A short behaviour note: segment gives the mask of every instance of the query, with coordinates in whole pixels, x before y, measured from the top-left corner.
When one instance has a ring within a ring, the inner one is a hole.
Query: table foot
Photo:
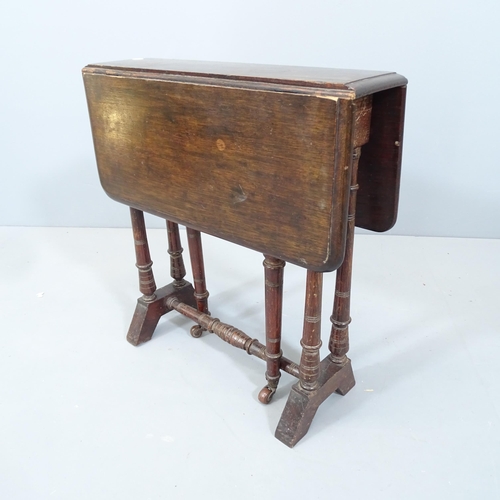
[[[335,391],[338,394],[343,396],[347,394],[355,385],[355,380],[351,364],[349,359],[349,362],[345,366],[345,376],[338,387]]]
[[[275,437],[289,447],[294,447],[307,433],[318,408],[323,401],[334,392],[345,394],[354,386],[355,382],[350,360],[346,357],[346,361],[343,365],[332,362],[328,356],[321,362],[321,366],[318,389],[311,391],[305,391],[301,388],[299,383],[295,384],[292,388],[284,410],[275,433]]]
[[[150,340],[161,316],[172,310],[166,306],[166,300],[171,297],[174,296],[183,302],[196,307],[196,302],[194,298],[194,290],[191,284],[187,282],[181,287],[175,282],[156,290],[151,299],[148,297],[142,297],[138,299],[136,308],[134,314],[127,336],[127,341],[133,345],[136,346]]]

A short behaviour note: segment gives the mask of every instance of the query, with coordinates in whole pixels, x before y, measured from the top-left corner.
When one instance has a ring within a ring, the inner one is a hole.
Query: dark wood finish
[[[201,238],[200,232],[190,228],[186,228],[188,239],[188,243],[192,268],[194,288],[195,290],[194,294],[197,304],[198,310],[203,313],[210,314],[208,307],[208,301],[209,293],[206,287],[205,271]],[[191,335],[197,338],[202,335],[203,329],[197,325],[196,325],[191,328]]]
[[[191,334],[198,337],[204,329],[266,362],[267,385],[258,396],[266,404],[276,390],[281,369],[299,379],[292,389],[276,431],[276,438],[293,447],[306,433],[320,404],[333,392],[345,395],[355,384],[350,360],[347,359],[354,229],[355,225],[379,231],[388,230],[396,220],[399,188],[406,80],[397,73],[175,61],[141,60],[91,65],[83,70],[100,179],[108,196],[131,207],[141,292],[127,340],[136,345],[150,339],[160,316],[173,309],[195,321]],[[266,345],[209,314],[200,230],[265,254]],[[300,367],[281,353],[281,314],[283,291],[283,267],[286,260],[308,269]],[[167,226],[173,283],[156,291],[142,210],[168,219]],[[320,362],[322,273],[338,269],[328,356]],[[195,288],[186,282],[178,224],[186,224]]]
[[[318,385],[319,371],[320,364],[321,330],[322,292],[323,274],[312,271],[307,271],[306,288],[306,296],[304,316],[303,334],[301,342],[302,350],[302,354],[299,368],[300,372],[299,384],[302,390],[307,391],[312,391],[316,389]]]
[[[155,295],[153,300],[147,300],[143,297],[139,298],[127,336],[127,341],[133,345],[136,346],[150,340],[158,323],[161,316],[173,310],[166,306],[166,299],[170,297],[174,297],[185,303],[196,306],[194,299],[194,290],[191,284],[186,281],[183,286],[175,282],[156,290]]]
[[[92,126],[101,182],[105,190],[113,199],[242,245],[316,271],[330,271],[338,268],[342,260],[346,218],[345,198],[349,183],[349,173],[341,159],[349,154],[344,132],[350,128],[350,101],[332,96],[289,92],[261,91],[173,82],[85,73]],[[280,232],[275,230],[276,219],[280,221]]]
[[[183,258],[182,256],[183,250],[181,243],[178,224],[166,220],[168,243],[168,252],[170,256],[170,272],[176,286],[183,286],[185,282],[184,278],[186,274]]]
[[[155,299],[155,295],[156,285],[152,269],[153,262],[151,260],[144,219],[144,215],[142,211],[130,208],[131,217],[134,241],[136,257],[136,264],[139,274],[139,280],[140,290],[143,295],[143,301],[151,301]]]
[[[195,309],[179,300],[175,296],[165,301],[168,307],[176,310],[199,324],[204,329],[215,334],[223,340],[233,346],[244,350],[250,353],[251,345],[258,340],[253,339],[240,330],[235,327],[222,322],[220,320],[200,311]]]
[[[176,296],[168,298],[165,302],[168,308],[174,309],[194,321],[203,329],[215,334],[224,341],[235,347],[245,350],[248,354],[253,355],[267,362],[266,349],[257,339],[253,339],[242,331],[231,325],[222,322],[218,319],[204,313],[199,312],[197,309],[185,303]],[[296,377],[299,377],[299,367],[293,362],[283,356],[280,359],[280,369]]]
[[[126,339],[135,346],[150,340],[161,316],[170,311],[165,305],[165,298],[175,296],[188,303],[192,304],[194,300],[194,291],[192,286],[184,280],[177,280],[172,284],[157,290],[152,268],[153,263],[151,259],[144,219],[144,215],[142,211],[130,208],[136,257],[139,274],[140,291],[144,294],[138,299],[136,309]],[[179,241],[178,246],[174,235],[171,240],[178,252],[182,252]]]
[[[176,78],[180,81],[191,81],[195,79],[210,80],[213,85],[222,80],[227,85],[234,84],[247,85],[257,83],[262,83],[268,88],[274,85],[279,85],[330,90],[331,94],[357,98],[391,88],[403,86],[407,83],[406,79],[394,72],[327,68],[238,63],[152,59],[128,60],[88,65],[85,71],[90,72],[101,72],[105,74],[114,74],[118,71],[124,70],[129,74],[136,74],[142,78],[166,78],[170,80]]]
[[[356,226],[375,231],[381,232],[386,231],[393,227],[396,221],[399,196],[403,140],[403,132],[406,92],[406,87],[398,87],[374,94],[373,99],[371,121],[373,125],[370,130],[369,142],[364,146],[359,165],[358,180],[360,187],[358,194],[356,210]]]
[[[346,240],[346,253],[343,263],[337,272],[336,289],[334,303],[334,311],[331,318],[333,326],[329,346],[332,353],[320,363],[319,350],[321,346],[320,334],[321,320],[321,296],[322,274],[308,271],[306,286],[306,301],[302,344],[303,350],[299,371],[300,375],[299,382],[292,389],[275,434],[278,439],[288,446],[293,447],[307,432],[319,406],[328,396],[334,392],[344,395],[355,385],[355,381],[350,361],[346,356],[348,348],[348,325],[350,321],[350,292],[356,204],[356,194],[359,187],[357,183],[357,173],[361,147],[369,140],[372,104],[371,95],[354,101],[351,142],[354,149],[350,163],[351,181],[348,209],[348,226]]]
[[[327,131],[322,114],[330,114],[326,119],[334,129],[333,119],[326,103],[311,105],[317,99],[353,100],[366,95],[374,95],[374,124],[369,151],[365,152],[360,168],[360,175],[370,177],[359,194],[358,226],[378,231],[386,230],[395,223],[399,187],[406,78],[392,72],[146,59],[89,65],[83,69],[100,174],[104,189],[116,200],[216,235],[265,253],[270,253],[269,238],[259,226],[250,239],[236,230],[239,223],[217,228],[195,206],[207,207],[203,199],[217,191],[219,208],[231,213],[246,195],[244,207],[237,206],[238,212],[263,208],[264,214],[277,212],[284,226],[292,226],[285,236],[299,233],[293,210],[287,218],[287,207],[280,205],[279,200],[253,190],[256,181],[261,185],[268,184],[285,169],[290,177],[289,159],[300,173],[300,165],[310,164],[323,174],[327,164],[334,184],[333,201],[344,188],[341,161],[333,165],[324,158],[334,159],[315,136],[312,141],[300,134],[316,120],[319,132],[325,132],[329,145],[333,148],[332,134]],[[170,183],[161,166],[168,161],[171,174],[189,164],[189,178],[198,178],[210,191],[193,198],[180,200],[187,209],[179,213],[179,198],[186,194],[186,189]],[[311,255],[300,255],[283,235],[285,250],[279,255],[285,260],[316,270],[331,271],[341,265],[339,255],[331,255],[327,264],[318,261],[318,253],[327,254],[324,242],[311,261]],[[342,232],[340,222],[345,215],[337,205],[332,212],[332,247],[338,247],[337,229]],[[135,192],[126,189],[128,179],[140,163],[147,174],[140,181]],[[312,202],[303,195],[302,216],[315,214],[316,203],[321,204],[320,189]],[[257,124],[261,135],[248,134],[249,128],[229,127],[233,123]],[[302,179],[290,179],[292,184],[309,184],[316,176],[312,170],[309,176],[303,172]],[[281,144],[282,155],[273,155],[277,166],[268,171],[273,162],[267,152]],[[192,92],[200,93],[203,85],[206,93],[198,103],[193,102]],[[235,175],[227,180],[223,172],[229,163]],[[291,107],[290,111],[307,110],[289,118],[282,114]],[[283,116],[282,128],[270,117]],[[249,97],[251,105],[242,106]],[[179,164],[179,157],[184,159],[185,164]],[[178,109],[179,98],[183,107]]]
[[[206,287],[205,271],[204,266],[203,252],[202,248],[201,235],[199,231],[187,228],[188,243],[192,267],[193,278],[195,293],[194,295],[197,303],[198,310],[203,313],[210,314],[208,310],[208,301],[209,293]]]
[[[295,384],[292,388],[284,410],[276,430],[275,437],[288,446],[293,448],[308,431],[318,408],[325,399],[335,392],[345,394],[354,384],[354,379],[351,364],[349,360],[343,365],[335,364],[327,357],[321,362],[317,387],[314,391],[304,391],[301,387],[300,383]]]
[[[357,181],[357,175],[359,159],[361,154],[361,147],[355,149],[353,156],[352,179],[351,192],[349,205],[348,228],[346,246],[346,250],[343,265],[337,270],[334,303],[331,319],[332,325],[329,347],[333,361],[341,364],[345,362],[345,356],[349,349],[349,332],[348,328],[351,321],[350,314],[350,304],[354,235],[356,203],[356,195],[359,188]]]
[[[337,271],[334,303],[331,318],[332,326],[329,343],[332,361],[342,365],[346,363],[346,355],[349,349],[349,332],[348,328],[351,321],[350,314],[350,304],[352,273],[352,266],[356,210],[357,204],[357,194],[359,189],[358,178],[358,173],[362,147],[368,143],[371,133],[372,95],[354,102],[355,113],[354,136],[353,144],[354,148],[351,161],[351,182],[348,209],[348,222],[344,260],[341,266]]]
[[[265,404],[270,402],[277,388],[280,377],[280,360],[282,356],[281,343],[282,313],[283,289],[283,278],[285,262],[281,259],[277,259],[271,256],[266,256],[263,263],[265,271],[265,301],[266,335],[266,348],[265,352],[267,363],[266,378],[267,384],[260,392],[258,397],[261,402]]]

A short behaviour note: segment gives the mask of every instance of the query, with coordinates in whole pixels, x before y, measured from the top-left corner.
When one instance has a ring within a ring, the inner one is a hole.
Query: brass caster
[[[265,386],[259,393],[258,397],[259,401],[263,404],[267,404],[271,401],[276,390],[275,388],[270,388],[269,386]]]
[[[200,325],[195,325],[191,327],[190,332],[191,336],[195,338],[200,338],[204,330]]]

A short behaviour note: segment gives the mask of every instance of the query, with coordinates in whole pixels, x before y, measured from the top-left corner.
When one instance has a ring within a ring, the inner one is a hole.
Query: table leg
[[[157,289],[152,269],[152,265],[144,220],[143,212],[134,208],[130,208],[136,255],[136,265],[138,269],[140,290],[144,296],[139,298],[127,336],[127,341],[136,346],[150,340],[161,316],[172,310],[166,306],[166,300],[172,295],[189,304],[193,304],[193,287],[187,282],[180,283],[178,280],[167,286]]]
[[[277,388],[281,374],[280,370],[280,366],[282,354],[281,344],[282,310],[283,288],[283,278],[285,261],[266,255],[263,263],[265,270],[265,303],[266,325],[266,345],[265,354],[267,366],[266,375],[267,384],[260,392],[258,397],[260,402],[266,404],[270,402]]]
[[[344,395],[355,385],[355,381],[350,360],[346,355],[349,347],[348,334],[348,326],[350,322],[350,296],[354,234],[357,185],[357,171],[361,147],[354,148],[351,179],[351,190],[349,204],[347,240],[344,261],[337,273],[335,298],[332,317],[332,329],[329,344],[330,354],[318,366],[319,354],[319,321],[317,331],[308,324],[307,317],[313,320],[321,315],[321,302],[315,304],[316,296],[321,300],[321,288],[314,272],[308,271],[306,299],[306,309],[302,344],[303,350],[300,366],[300,382],[293,386],[289,397],[276,431],[276,437],[288,446],[293,447],[307,432],[319,406],[328,396],[334,392]]]
[[[334,304],[331,318],[332,326],[329,343],[330,357],[332,362],[341,366],[345,365],[349,360],[346,355],[349,349],[349,325],[351,321],[350,312],[350,302],[352,271],[355,219],[356,201],[357,191],[359,187],[357,183],[357,174],[361,148],[355,148],[353,156],[350,199],[349,204],[348,225],[345,256],[343,263],[337,271]],[[346,380],[345,384],[337,389],[337,393],[344,395],[355,385],[354,375],[351,380]]]
[[[167,220],[166,222],[168,241],[168,252],[170,256],[170,271],[171,275],[174,280],[174,286],[183,287],[186,282],[184,278],[186,274],[184,263],[182,255],[183,251],[181,244],[178,224]]]
[[[199,311],[206,314],[210,314],[208,307],[208,299],[209,293],[206,288],[205,274],[201,235],[199,231],[190,228],[186,228],[187,232],[189,249],[192,268],[194,287],[194,296],[196,300],[198,312]],[[197,338],[201,336],[204,329],[198,325],[194,325],[190,331],[192,336]]]
[[[143,212],[134,208],[130,208],[131,217],[134,240],[136,257],[136,266],[138,269],[140,290],[145,301],[152,301],[155,297],[154,293],[156,289],[156,285],[152,269],[153,262],[151,260]]]
[[[279,440],[292,447],[306,434],[319,405],[324,399],[320,393],[320,380],[321,314],[323,273],[307,270],[306,293],[303,333],[301,342],[302,352],[299,369],[299,382],[293,386],[275,434]]]
[[[307,270],[306,293],[306,297],[304,317],[303,334],[301,342],[302,352],[299,369],[299,385],[302,390],[306,392],[314,391],[318,386],[318,382],[320,366],[321,326],[322,292],[323,275],[324,274]]]
[[[127,340],[134,345],[138,345],[151,339],[152,335],[160,317],[157,312],[155,307],[149,307],[157,298],[155,294],[156,289],[156,285],[152,269],[152,265],[144,220],[144,215],[142,211],[135,209],[131,207],[130,210],[135,248],[136,260],[136,264],[139,274],[139,284],[140,290],[143,295],[138,301],[136,309],[127,336]]]

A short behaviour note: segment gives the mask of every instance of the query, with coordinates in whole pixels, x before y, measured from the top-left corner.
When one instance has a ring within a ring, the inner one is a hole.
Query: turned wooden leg
[[[358,166],[361,148],[355,148],[353,156],[353,164],[351,182],[351,188],[349,204],[348,225],[345,256],[343,263],[337,271],[334,304],[331,318],[332,326],[329,343],[330,357],[331,361],[339,365],[344,365],[348,362],[347,353],[349,349],[349,325],[351,321],[350,312],[350,303],[352,270],[356,201],[357,191],[359,187],[357,183],[357,176]],[[337,393],[344,395],[355,385],[354,376],[351,381],[346,381],[345,385],[338,388]]]
[[[139,298],[127,336],[127,340],[134,345],[138,345],[151,339],[160,317],[171,310],[166,304],[167,298],[174,296],[189,304],[193,304],[193,287],[184,280],[181,285],[178,281],[157,290],[155,283],[146,232],[143,212],[139,210],[130,208],[135,247],[136,259],[139,276],[140,291],[144,295]]]
[[[348,217],[348,227],[344,262],[337,272],[336,289],[332,318],[332,330],[329,343],[330,354],[318,366],[319,354],[319,321],[316,329],[307,322],[320,317],[321,303],[315,304],[316,294],[321,301],[321,286],[314,272],[308,271],[304,333],[302,341],[303,351],[300,366],[300,376],[299,383],[293,386],[289,397],[276,431],[276,437],[288,446],[293,447],[307,432],[319,406],[326,398],[334,392],[344,395],[355,385],[355,381],[350,360],[346,356],[349,347],[348,336],[348,326],[350,322],[350,295],[353,247],[357,185],[357,170],[361,148],[354,148],[352,167],[351,188]]]
[[[139,287],[143,296],[139,299],[127,337],[128,341],[135,345],[150,340],[160,317],[156,312],[156,307],[150,308],[149,305],[155,301],[156,297],[155,293],[156,289],[156,285],[152,269],[152,265],[144,220],[144,215],[142,211],[135,209],[131,207],[130,209],[134,241],[136,257],[136,264],[139,274]]]
[[[166,222],[168,241],[168,252],[170,256],[170,271],[171,275],[174,280],[174,286],[183,287],[186,282],[184,278],[186,274],[184,263],[182,255],[183,249],[181,245],[179,230],[178,224],[167,220]]]
[[[210,314],[208,307],[208,299],[209,293],[206,288],[204,264],[201,237],[200,232],[191,228],[187,228],[188,243],[192,268],[194,287],[194,296],[196,300],[198,312],[199,311],[206,314]],[[200,337],[204,330],[200,325],[196,325],[191,328],[191,335],[194,337]]]
[[[301,340],[302,352],[299,368],[299,385],[302,390],[311,392],[318,388],[318,384],[320,365],[321,326],[322,293],[323,275],[324,274],[307,270],[306,295],[304,318],[303,335]]]
[[[280,259],[265,255],[265,259],[263,263],[265,270],[265,303],[266,325],[266,345],[265,354],[267,366],[266,376],[267,384],[260,392],[258,397],[260,402],[266,404],[270,402],[277,388],[281,374],[280,370],[280,366],[282,354],[281,347],[282,307],[283,289],[283,278],[285,262]]]
[[[307,276],[303,334],[301,342],[302,348],[302,354],[299,369],[299,382],[293,386],[286,405],[276,431],[276,437],[288,446],[293,447],[307,432],[319,405],[325,397],[320,392],[320,378],[321,314],[323,273],[307,270]]]
[[[145,301],[152,301],[155,297],[154,293],[156,289],[156,285],[152,269],[153,262],[151,260],[144,220],[144,216],[142,211],[130,208],[131,217],[134,240],[136,257],[136,266],[138,269],[140,290]]]

